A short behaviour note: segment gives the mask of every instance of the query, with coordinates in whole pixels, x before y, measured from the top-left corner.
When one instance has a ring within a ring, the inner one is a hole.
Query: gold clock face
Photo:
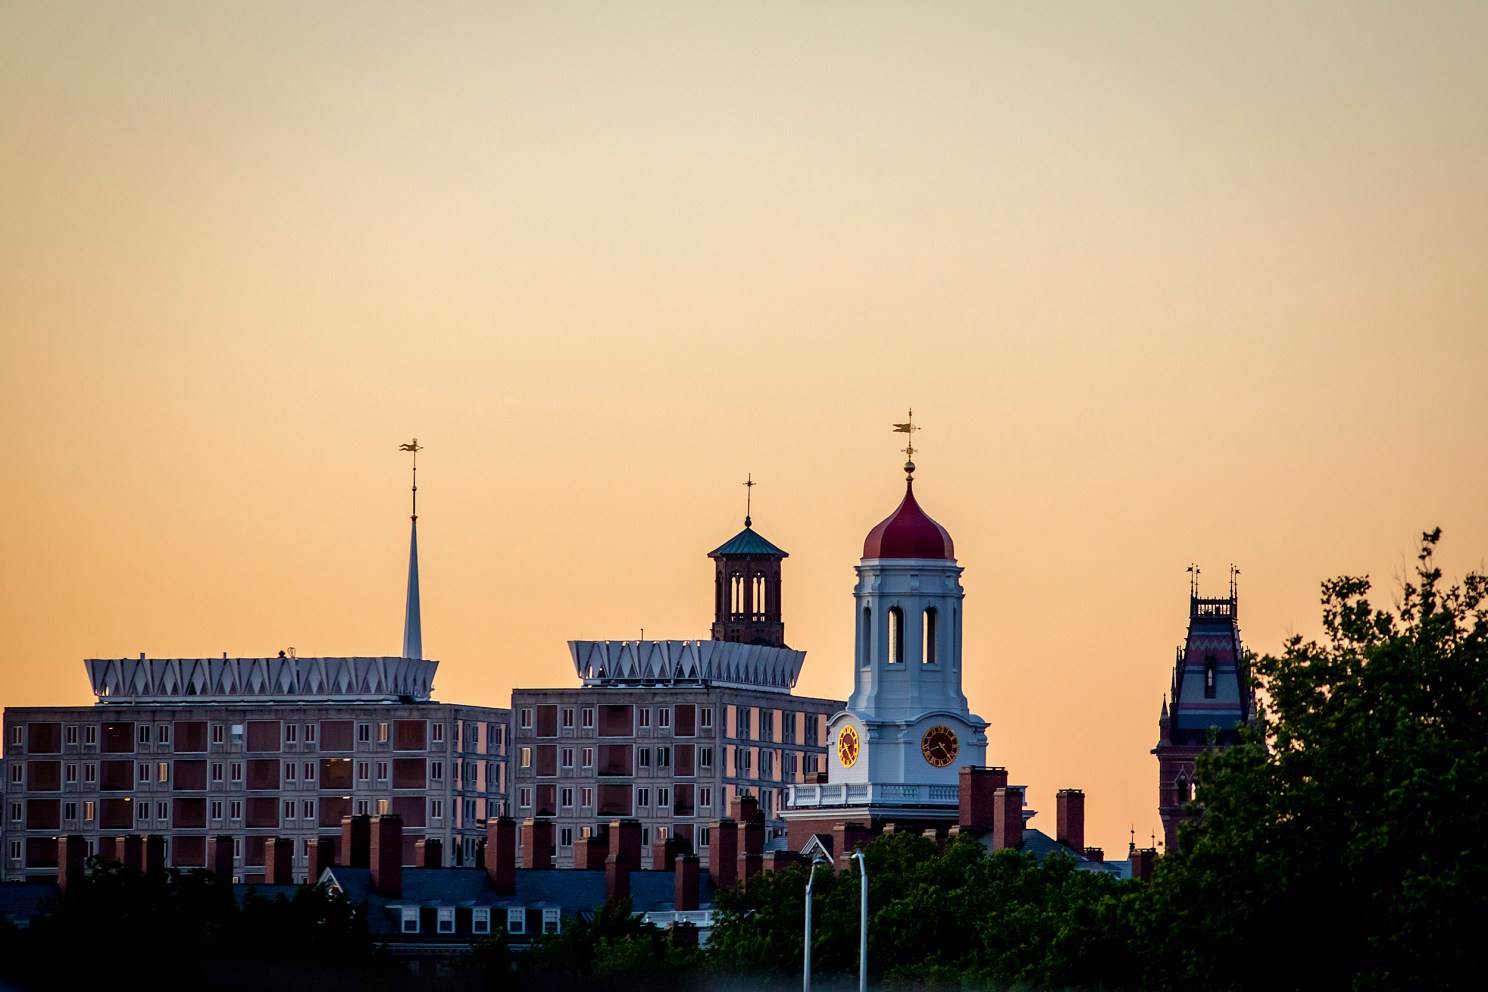
[[[837,741],[837,753],[842,766],[849,769],[855,764],[859,753],[859,739],[855,727],[849,724],[843,727],[839,734]]]
[[[959,750],[959,744],[955,731],[944,725],[934,725],[926,731],[922,739],[922,754],[927,762],[937,768],[945,768],[954,762]]]

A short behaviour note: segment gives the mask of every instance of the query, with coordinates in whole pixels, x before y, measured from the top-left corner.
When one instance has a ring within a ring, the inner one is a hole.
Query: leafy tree
[[[1323,583],[1324,641],[1288,640],[1281,655],[1254,658],[1253,671],[1268,702],[1243,745],[1211,756],[1201,764],[1203,819],[1185,828],[1182,849],[1162,859],[1151,890],[1133,920],[1137,945],[1144,950],[1144,983],[1153,987],[1378,989],[1477,986],[1475,930],[1488,908],[1488,654],[1488,577],[1470,573],[1461,585],[1446,587],[1432,557],[1440,530],[1423,535],[1415,581],[1407,582],[1393,612],[1370,605],[1368,578],[1342,577]]]

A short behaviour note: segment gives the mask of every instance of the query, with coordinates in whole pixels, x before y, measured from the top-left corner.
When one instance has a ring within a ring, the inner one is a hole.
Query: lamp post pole
[[[858,849],[852,856],[858,862],[861,880],[860,931],[860,963],[859,992],[867,992],[867,945],[868,923],[868,877],[866,871],[866,865],[862,850]]]
[[[812,891],[815,872],[819,866],[828,864],[825,858],[818,856],[813,860],[807,886],[805,892],[805,921],[803,967],[803,992],[811,992],[812,915]]]

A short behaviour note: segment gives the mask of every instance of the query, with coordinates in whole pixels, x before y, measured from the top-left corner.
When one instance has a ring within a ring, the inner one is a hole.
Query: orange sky
[[[1050,816],[1058,787],[1088,791],[1092,841],[1114,850],[1155,830],[1155,720],[1187,614],[1186,565],[1197,560],[1216,593],[1231,560],[1243,569],[1240,615],[1247,645],[1274,651],[1289,632],[1315,633],[1321,577],[1367,571],[1388,601],[1424,527],[1443,526],[1448,574],[1480,566],[1488,548],[1483,437],[1488,305],[1488,4],[1062,4],[193,4],[0,4],[0,403],[8,449],[0,502],[0,704],[88,703],[83,657],[387,653],[400,649],[407,531],[407,463],[397,443],[420,437],[424,650],[440,660],[439,699],[504,706],[513,685],[571,685],[568,638],[705,635],[712,605],[709,551],[741,526],[744,473],[754,473],[757,529],[786,550],[787,639],[809,652],[800,691],[843,698],[850,688],[852,570],[865,532],[895,506],[903,486],[892,423],[912,404],[922,425],[918,496],[953,535],[966,578],[967,695],[991,725],[989,752]]]

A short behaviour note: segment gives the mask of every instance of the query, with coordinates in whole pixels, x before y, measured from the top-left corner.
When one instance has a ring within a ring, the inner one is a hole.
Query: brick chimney
[[[652,870],[663,871],[673,870],[677,857],[684,852],[684,846],[678,837],[673,836],[667,838],[665,842],[652,844]]]
[[[265,885],[293,885],[293,854],[294,840],[286,837],[272,836],[266,839],[265,850]]]
[[[487,823],[487,841],[485,849],[486,870],[490,883],[498,894],[511,895],[516,891],[516,868],[517,824],[512,818],[502,817],[489,819]]]
[[[641,864],[642,834],[642,826],[639,820],[633,819],[611,821],[609,829],[610,844],[609,855],[624,857],[627,872]]]
[[[600,827],[588,837],[580,839],[576,846],[576,867],[587,870],[604,870],[605,860],[609,853],[610,840],[607,827]]]
[[[960,807],[958,823],[962,830],[976,836],[986,833],[994,827],[996,805],[995,794],[997,789],[1007,787],[1008,774],[1006,768],[999,766],[963,766],[959,772],[959,799]]]
[[[1084,854],[1087,859],[1094,862],[1104,863],[1104,852],[1102,847],[1085,847]]]
[[[738,856],[739,874],[744,884],[746,893],[749,888],[750,880],[755,876],[761,874],[763,867],[763,855],[759,853],[742,853]]]
[[[763,824],[763,817],[759,810],[758,799],[753,796],[736,796],[729,801],[729,816],[740,824],[757,822]]]
[[[678,857],[675,862],[674,909],[678,911],[690,911],[699,909],[700,889],[700,859],[694,854],[685,854]]]
[[[65,893],[71,885],[82,880],[85,876],[85,868],[87,856],[87,843],[82,835],[64,835],[59,840],[58,863],[58,876],[57,883],[60,890]]]
[[[763,861],[764,870],[769,873],[773,873],[795,864],[806,864],[805,859],[796,852],[785,850],[774,850],[764,854]]]
[[[759,855],[763,853],[765,838],[765,827],[762,819],[747,821],[740,821],[737,828],[740,836],[739,845],[741,855]]]
[[[403,828],[401,815],[378,815],[370,821],[370,863],[372,888],[380,894],[391,896],[400,896],[402,891]]]
[[[1078,789],[1062,789],[1056,795],[1056,839],[1077,853],[1083,851],[1085,838],[1085,817],[1084,813],[1085,799],[1083,791]]]
[[[833,825],[832,831],[834,856],[838,870],[849,870],[852,866],[851,856],[857,847],[867,844],[868,839],[868,830],[864,824],[857,822],[838,822]]]
[[[342,817],[342,834],[338,854],[345,867],[359,868],[370,867],[370,817],[365,815],[349,816]]]
[[[143,838],[137,834],[131,834],[118,838],[116,845],[116,851],[122,864],[126,870],[143,874],[144,866],[144,851]]]
[[[317,883],[325,869],[334,865],[336,861],[336,851],[337,839],[330,837],[320,837],[312,839],[307,856],[307,884],[313,885]]]
[[[630,879],[631,865],[625,856],[612,854],[606,858],[605,869],[605,891],[607,903],[614,904],[630,897]]]
[[[1131,861],[1132,877],[1144,881],[1150,881],[1152,876],[1156,857],[1156,848],[1135,849],[1131,854]]]
[[[166,840],[164,836],[151,834],[144,838],[142,857],[142,871],[147,877],[159,879],[164,876],[166,857]]]
[[[230,885],[234,872],[234,844],[233,837],[229,835],[214,835],[207,838],[207,866],[217,877],[220,882]]]
[[[1021,849],[1023,841],[1023,789],[1014,787],[1002,787],[995,791],[996,808],[994,817],[992,850],[1013,849]]]
[[[422,868],[442,868],[442,841],[436,838],[430,838],[424,837],[415,842],[415,866]]]
[[[554,827],[551,820],[544,818],[529,818],[523,820],[520,827],[520,866],[525,869],[551,869],[553,865]]]
[[[710,873],[715,889],[724,889],[734,886],[738,879],[738,834],[735,820],[726,817],[713,821],[710,826]]]

